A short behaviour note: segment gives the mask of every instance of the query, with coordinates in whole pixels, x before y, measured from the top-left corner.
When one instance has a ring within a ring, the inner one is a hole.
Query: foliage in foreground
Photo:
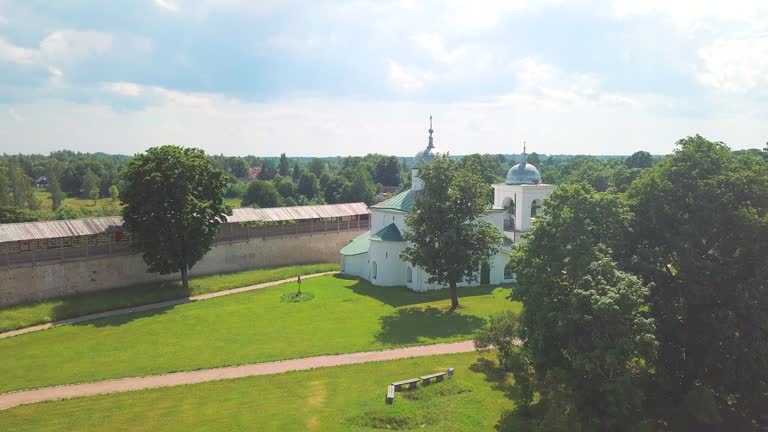
[[[522,384],[527,377],[538,400],[535,406],[538,430],[633,430],[643,424],[663,430],[754,430],[768,402],[768,257],[768,166],[765,159],[751,154],[734,154],[723,143],[712,143],[699,136],[678,141],[678,150],[642,175],[628,187],[628,193],[597,192],[587,184],[563,185],[545,203],[545,212],[528,235],[527,242],[516,247],[512,260],[519,284],[512,297],[524,303],[519,327],[511,322],[485,331],[496,340],[518,335],[524,343],[519,353],[512,349],[514,362],[502,359]],[[633,163],[648,165],[648,158],[640,154]],[[534,393],[522,400],[534,400]]]

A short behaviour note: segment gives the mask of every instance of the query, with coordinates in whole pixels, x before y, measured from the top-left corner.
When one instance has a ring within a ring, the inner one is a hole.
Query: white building
[[[408,229],[405,222],[406,215],[411,211],[417,195],[422,192],[423,184],[418,175],[418,164],[428,162],[441,152],[433,146],[432,128],[430,123],[428,147],[416,155],[416,163],[412,171],[412,188],[373,206],[369,207],[371,214],[370,230],[352,241],[341,250],[341,269],[343,273],[361,277],[378,286],[405,286],[416,291],[423,291],[442,287],[428,283],[428,274],[401,259],[400,254],[406,246],[402,236]],[[527,163],[527,155],[524,149],[522,162],[509,169],[505,183],[494,185],[494,206],[482,217],[503,232],[505,241],[499,253],[478,269],[479,277],[477,281],[461,284],[465,286],[474,285],[499,284],[513,280],[514,276],[507,267],[512,244],[520,239],[520,234],[529,230],[542,201],[552,192],[555,186],[542,184],[540,174],[536,167]]]

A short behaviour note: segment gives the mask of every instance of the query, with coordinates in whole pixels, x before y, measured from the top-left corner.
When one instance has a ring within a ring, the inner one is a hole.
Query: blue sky
[[[0,0],[0,152],[46,153],[61,148],[131,154],[155,145],[172,144],[200,147],[211,153],[231,154],[332,156],[375,152],[410,156],[425,145],[428,115],[434,115],[436,144],[454,154],[519,152],[525,139],[530,149],[543,153],[592,154],[629,154],[639,149],[668,154],[677,139],[698,133],[737,148],[763,148],[768,136],[768,3],[763,0],[605,0],[471,1],[291,0]]]

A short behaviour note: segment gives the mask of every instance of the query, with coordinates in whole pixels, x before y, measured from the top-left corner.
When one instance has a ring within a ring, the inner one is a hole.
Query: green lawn
[[[339,270],[339,265],[332,263],[326,263],[253,270],[227,274],[198,277],[190,279],[190,291],[184,291],[179,281],[160,282],[138,286],[119,288],[74,296],[0,310],[0,332],[16,329],[82,315],[162,301],[257,284],[265,282],[290,278],[302,275]]]
[[[363,281],[333,276],[305,280],[302,289],[315,295],[311,302],[281,303],[280,296],[296,289],[295,283],[209,300],[67,326],[0,340],[0,376],[0,392],[52,385],[105,379],[337,353],[362,351],[469,339],[485,322],[490,313],[521,306],[507,299],[511,289],[482,287],[460,288],[462,307],[455,313],[448,313],[450,303],[446,290],[418,293],[402,288],[373,286]]]
[[[118,210],[121,203],[119,200],[117,202],[113,202],[111,198],[101,198],[97,200],[95,204],[93,200],[85,198],[73,197],[66,197],[61,205],[66,205],[75,208],[81,208],[96,209],[102,207],[110,207],[114,204]],[[51,193],[46,190],[40,189],[36,189],[34,192],[35,198],[40,201],[40,208],[44,210],[51,210],[53,202],[52,203]]]
[[[514,404],[510,398],[514,391],[514,384],[495,365],[495,355],[480,357],[476,352],[345,366],[176,387],[43,403],[19,407],[0,412],[0,430],[17,431],[131,431],[136,430],[159,431],[216,431],[239,430],[266,431],[362,431],[396,429],[412,429],[428,431],[490,431]],[[397,392],[394,405],[384,405],[386,385],[395,380],[420,376],[435,371],[443,371],[452,366],[456,372],[454,378],[412,391]]]

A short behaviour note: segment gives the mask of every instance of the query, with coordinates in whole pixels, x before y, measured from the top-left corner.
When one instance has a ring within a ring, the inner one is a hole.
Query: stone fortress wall
[[[17,266],[0,267],[0,307],[89,292],[178,278],[179,274],[163,275],[148,273],[140,254],[127,254],[115,256],[104,256],[52,262],[40,262]],[[362,229],[277,238],[253,238],[245,240],[217,243],[207,255],[190,270],[192,276],[233,272],[251,269],[301,264],[339,261],[339,250],[350,241],[367,230],[367,225]]]

